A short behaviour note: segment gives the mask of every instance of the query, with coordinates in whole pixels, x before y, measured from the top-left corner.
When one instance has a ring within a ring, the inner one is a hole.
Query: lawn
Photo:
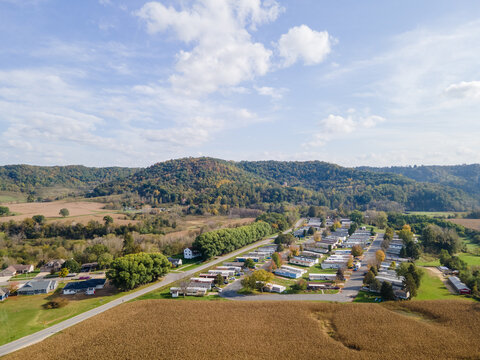
[[[456,254],[460,259],[467,263],[467,265],[472,266],[480,266],[480,256],[475,255],[466,253],[460,253]]]
[[[414,300],[429,300],[452,299],[460,299],[461,297],[457,295],[451,294],[449,291],[438,277],[431,275],[428,271],[424,271],[420,286],[418,290],[418,293]]]
[[[36,270],[34,271],[29,273],[21,274],[16,275],[11,278],[10,277],[10,281],[19,280],[33,279],[34,278],[40,273],[40,270]]]
[[[364,291],[359,291],[353,302],[362,303],[373,303],[377,302],[374,300],[380,298],[380,294],[376,294]]]
[[[44,309],[43,305],[51,299],[53,294],[46,294],[27,296],[13,296],[0,303],[0,345],[4,344],[43,329],[113,300],[130,292],[119,292],[113,295],[94,296],[79,300],[70,300],[72,297],[67,297],[70,301],[65,307],[57,309]],[[63,285],[61,284],[55,292],[55,295],[59,294]],[[135,291],[143,287],[138,287]],[[146,286],[152,285],[148,283]]]

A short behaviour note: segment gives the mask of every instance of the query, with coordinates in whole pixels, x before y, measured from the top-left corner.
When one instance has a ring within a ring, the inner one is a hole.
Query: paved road
[[[262,245],[270,243],[276,236],[271,237],[271,238],[256,242],[237,251],[224,255],[191,270],[181,273],[169,273],[162,281],[150,286],[112,301],[57,324],[4,345],[0,346],[0,357],[41,341],[50,336],[56,333],[81,322],[130,300],[134,299],[150,292],[168,285],[184,278],[189,277],[198,272],[225,261],[233,257]],[[295,226],[298,226],[304,219],[300,219]]]
[[[255,295],[247,296],[236,293],[239,289],[239,281],[232,283],[223,290],[221,296],[231,300],[246,301],[301,301],[309,300],[312,301],[351,302],[357,295],[363,284],[363,274],[367,269],[367,265],[375,259],[375,253],[380,247],[382,241],[380,237],[377,238],[366,252],[362,261],[362,266],[358,271],[354,272],[345,284],[344,288],[339,293],[333,294],[275,294]]]

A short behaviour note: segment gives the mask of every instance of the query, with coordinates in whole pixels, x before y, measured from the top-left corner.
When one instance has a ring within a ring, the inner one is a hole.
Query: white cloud
[[[284,60],[284,66],[290,66],[301,60],[306,65],[314,65],[322,62],[331,51],[331,40],[329,34],[325,31],[320,32],[310,29],[307,25],[302,25],[291,28],[287,33],[282,35],[279,40],[277,46],[279,54]]]
[[[278,100],[282,98],[284,93],[288,90],[284,88],[276,88],[265,86],[261,87],[254,87],[258,94],[264,96],[269,96],[273,99]]]
[[[253,41],[246,27],[252,27],[267,22],[275,20],[281,10],[276,1],[267,1],[263,2],[247,0],[237,1],[225,1],[203,0],[194,2],[190,8],[179,11],[172,7],[168,7],[158,2],[149,2],[136,12],[137,16],[146,21],[148,31],[153,34],[170,30],[176,38],[188,44],[193,43],[193,47],[190,51],[182,50],[177,54],[176,73],[169,78],[174,89],[190,95],[199,95],[212,93],[223,87],[233,87],[243,82],[266,74],[271,66],[272,51],[265,48],[263,44]]]
[[[312,134],[312,139],[302,145],[306,147],[324,146],[327,142],[336,138],[340,138],[346,135],[366,129],[374,127],[385,120],[383,117],[375,115],[370,115],[362,116],[358,115],[354,109],[347,110],[348,116],[335,115],[331,114],[319,122],[320,130]]]
[[[462,82],[454,84],[449,85],[445,90],[446,94],[455,98],[468,99],[480,99],[480,81],[469,81],[471,82],[462,81]]]

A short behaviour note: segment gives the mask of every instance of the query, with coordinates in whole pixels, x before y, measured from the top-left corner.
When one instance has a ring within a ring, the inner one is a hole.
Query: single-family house
[[[95,271],[98,266],[98,262],[93,262],[91,263],[86,263],[81,265],[81,269],[80,272],[88,272]]]
[[[197,250],[190,247],[184,249],[184,258],[187,259],[192,259],[203,256],[202,255],[201,252]]]
[[[58,285],[57,281],[53,280],[30,280],[22,287],[17,290],[17,295],[27,295],[46,294],[56,289]]]
[[[63,259],[53,259],[55,260],[51,260],[42,266],[41,271],[51,271],[55,272],[60,271],[60,270],[65,262],[65,260]]]
[[[88,279],[90,280],[82,281],[71,282],[64,286],[62,293],[66,295],[70,295],[84,292],[88,295],[95,295],[95,290],[104,288],[107,279]]]
[[[34,271],[34,266],[32,265],[14,264],[16,265],[11,265],[7,267],[7,268],[0,272],[0,276],[2,277],[7,276],[16,276],[14,275],[29,273]]]
[[[182,259],[178,259],[169,257],[168,260],[171,263],[172,267],[177,267],[182,265],[183,264]]]

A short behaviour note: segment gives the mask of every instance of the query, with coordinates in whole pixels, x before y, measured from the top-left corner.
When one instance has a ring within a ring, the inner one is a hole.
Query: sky
[[[379,166],[480,163],[480,1],[408,0],[401,1],[247,0],[164,0],[151,2],[132,0],[0,0],[0,164],[119,166],[141,167],[173,158],[207,156],[231,160],[320,160],[347,166]]]

